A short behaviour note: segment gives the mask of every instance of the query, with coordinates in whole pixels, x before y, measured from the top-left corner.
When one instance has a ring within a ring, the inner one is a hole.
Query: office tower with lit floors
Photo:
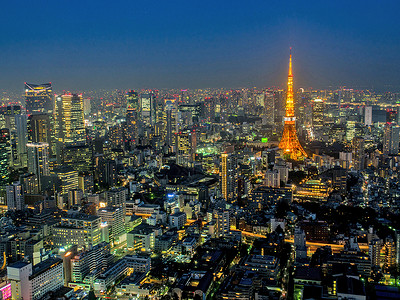
[[[1,129],[0,130],[0,187],[3,186],[7,185],[9,182],[9,168],[11,153],[10,140],[10,136],[9,129],[5,128]]]
[[[153,126],[155,122],[155,114],[154,95],[151,93],[145,93],[147,94],[142,94],[140,97],[140,105],[141,117],[145,125],[149,126]]]
[[[197,140],[196,132],[184,131],[186,132],[180,132],[176,134],[176,164],[184,166],[189,167],[194,163],[195,159]]]
[[[296,129],[296,119],[294,115],[294,102],[293,85],[292,62],[292,56],[290,52],[289,68],[288,77],[288,85],[286,99],[286,114],[284,118],[284,129],[283,134],[281,140],[279,144],[279,148],[282,149],[284,157],[288,159],[295,160],[301,160],[307,157],[307,155],[300,143],[297,136]]]
[[[46,143],[27,143],[28,159],[28,172],[36,175],[38,182],[40,188],[41,186],[41,180],[43,176],[50,176],[49,165],[49,145]]]
[[[82,95],[72,94],[66,94],[56,97],[55,116],[55,137],[57,145],[56,149],[57,163],[60,164],[67,164],[71,166],[76,170],[80,172],[88,172],[92,171],[92,152],[90,148],[86,143],[86,134],[84,122],[83,103]]]
[[[78,172],[71,167],[69,166],[64,166],[53,170],[54,175],[58,178],[61,184],[59,189],[60,193],[59,194],[64,197],[66,198],[68,195],[69,190],[74,190],[79,188],[79,183]]]
[[[53,141],[52,136],[53,129],[51,121],[51,115],[44,113],[33,114],[28,116],[27,125],[28,143],[45,143],[49,144],[49,155],[52,156],[52,145]]]
[[[71,145],[84,144],[86,140],[84,121],[83,102],[82,95],[72,94],[65,94],[57,97],[56,96],[55,116],[55,134],[57,141],[63,144]]]
[[[312,101],[312,126],[315,128],[313,129],[318,129],[324,126],[324,101],[321,99],[316,99]]]
[[[37,84],[25,83],[25,90],[26,110],[29,115],[36,112],[48,112],[53,110],[54,105],[53,100],[53,96],[52,85],[51,83]]]
[[[127,102],[126,121],[126,131],[125,135],[127,139],[127,142],[131,148],[135,143],[135,139],[137,138],[137,127],[139,108],[139,102],[138,93],[133,90],[131,90],[127,92],[126,97]]]

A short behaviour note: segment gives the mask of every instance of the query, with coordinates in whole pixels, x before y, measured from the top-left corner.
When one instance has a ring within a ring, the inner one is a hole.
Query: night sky
[[[0,9],[0,90],[23,91],[24,81],[35,83],[52,82],[56,91],[64,89],[75,91],[95,89],[161,88],[250,87],[285,86],[288,63],[289,47],[293,46],[295,86],[300,87],[329,88],[343,85],[349,87],[400,91],[400,1],[188,1],[120,1],[116,0],[110,1],[2,1]]]

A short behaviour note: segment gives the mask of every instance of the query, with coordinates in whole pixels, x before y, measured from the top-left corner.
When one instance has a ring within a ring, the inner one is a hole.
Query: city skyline
[[[112,4],[101,2],[94,6],[89,3],[80,4],[76,10],[73,2],[53,4],[43,7],[33,4],[17,7],[11,4],[5,4],[6,14],[0,22],[4,31],[0,40],[2,55],[0,82],[0,90],[21,91],[24,82],[53,82],[60,90],[129,89],[133,87],[154,88],[225,88],[277,86],[285,87],[285,74],[281,67],[286,60],[287,50],[291,45],[296,58],[294,73],[298,79],[295,87],[306,87],[323,88],[343,86],[360,89],[364,88],[399,91],[398,74],[399,30],[395,23],[395,13],[400,5],[391,0],[378,8],[372,1],[346,3],[342,1],[328,4],[287,2],[280,4],[274,3],[254,2],[245,6],[238,1],[203,4],[180,2],[175,5],[159,4],[122,3],[118,1]],[[29,26],[22,22],[15,20],[27,20]]]
[[[400,29],[396,22],[400,4],[391,0],[378,5],[373,1],[302,1],[213,1],[182,1],[150,3],[135,1],[82,1],[71,0],[42,4],[37,1],[17,7],[8,2],[3,4],[0,14],[0,259],[0,300],[68,299],[213,300],[400,299],[400,69]]]

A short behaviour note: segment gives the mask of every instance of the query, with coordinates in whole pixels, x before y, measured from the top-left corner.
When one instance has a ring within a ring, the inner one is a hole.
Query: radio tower
[[[307,155],[300,143],[297,136],[295,124],[296,119],[294,115],[294,107],[293,84],[292,66],[292,62],[291,47],[290,50],[289,70],[288,75],[288,82],[286,104],[286,114],[284,118],[284,129],[282,137],[279,146],[283,151],[284,157],[288,159],[297,160],[301,160],[308,156]]]

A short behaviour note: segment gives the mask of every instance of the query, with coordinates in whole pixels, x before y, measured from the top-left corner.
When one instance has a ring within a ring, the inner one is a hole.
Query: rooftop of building
[[[97,211],[101,213],[102,212],[114,212],[121,209],[121,207],[111,206],[106,206],[108,207],[101,208]]]
[[[19,261],[17,262],[16,262],[10,265],[9,267],[12,268],[20,269],[25,267],[26,266],[30,264],[28,263],[23,261]]]
[[[156,228],[157,227],[144,223],[142,223],[137,226],[131,231],[127,234],[142,234],[147,235],[153,233]]]
[[[316,281],[320,281],[322,280],[320,268],[311,267],[305,266],[300,266],[296,268],[294,279],[300,279]]]
[[[186,213],[182,212],[178,212],[174,213],[169,216],[174,217],[186,216]]]
[[[109,193],[114,193],[124,191],[125,191],[129,190],[125,187],[112,187],[111,189],[106,192]]]
[[[50,269],[60,264],[62,264],[62,259],[53,257],[54,258],[49,258],[46,260],[34,266],[33,269],[32,276],[31,274],[30,279],[36,277]]]
[[[350,294],[357,295],[361,295],[365,296],[366,294],[364,285],[362,281],[353,277],[346,276],[342,276],[337,279],[337,293]]]
[[[206,271],[190,271],[192,272],[182,275],[182,276],[178,281],[176,287],[186,291],[193,291],[200,290],[204,292],[206,292],[211,283],[213,279],[213,275],[212,272]]]
[[[141,217],[133,214],[134,215],[127,216],[125,217],[129,217],[128,223],[129,222],[133,222],[139,219],[143,219]]]
[[[139,272],[135,272],[130,275],[132,276],[129,276],[122,280],[118,285],[119,286],[127,285],[131,284],[136,285],[140,285],[143,280],[146,276],[146,273]]]
[[[89,221],[93,221],[97,219],[100,219],[100,217],[93,215],[89,215],[80,213],[76,212],[78,213],[75,213],[68,215],[64,217],[61,218],[64,220],[78,220]]]

